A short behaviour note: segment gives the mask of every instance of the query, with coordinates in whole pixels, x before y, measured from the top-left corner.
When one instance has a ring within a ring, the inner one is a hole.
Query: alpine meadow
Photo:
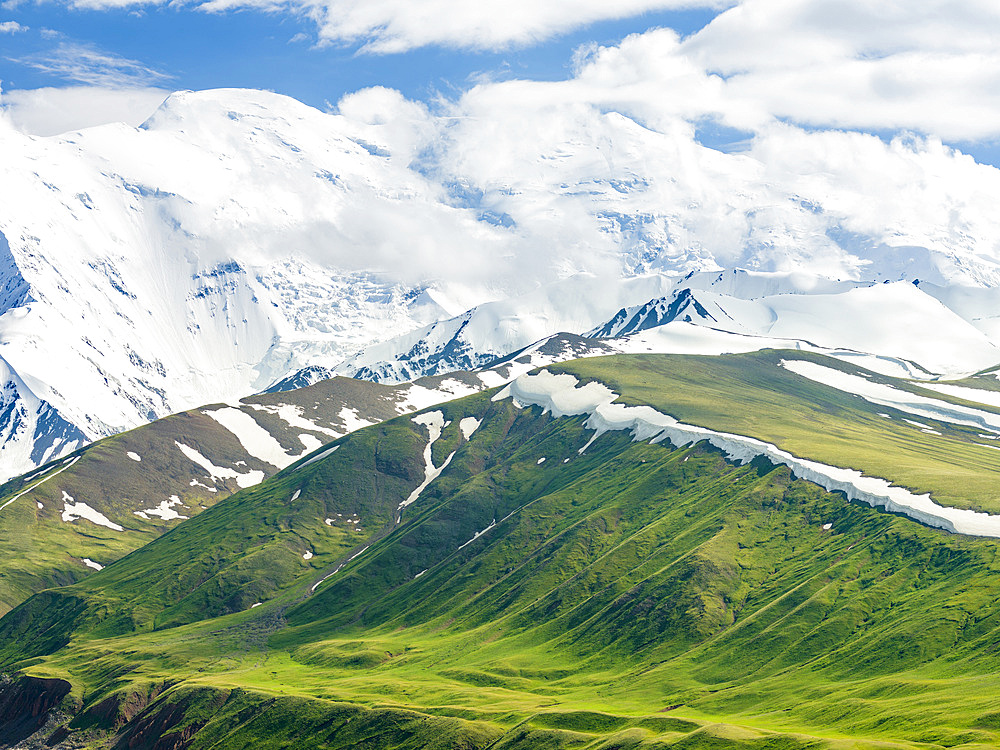
[[[522,2],[443,0],[13,0],[0,4],[0,748],[79,750],[977,750],[1000,747],[1000,45],[1000,9],[978,0],[655,0]]]

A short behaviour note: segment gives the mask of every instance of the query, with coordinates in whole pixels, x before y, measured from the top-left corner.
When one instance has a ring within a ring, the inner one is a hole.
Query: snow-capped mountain
[[[480,305],[458,316],[432,324],[365,349],[339,366],[337,371],[351,376],[388,382],[404,382],[415,377],[477,368],[525,347],[556,332],[583,332],[624,304],[631,304],[665,292],[674,284],[668,276],[654,275],[618,280],[603,279],[587,274],[579,274],[520,296]]]
[[[1000,298],[994,290],[936,286],[903,281],[866,284],[815,279],[802,291],[803,278],[783,279],[779,275],[732,271],[716,275],[703,274],[678,280],[678,287],[670,295],[619,311],[614,317],[586,334],[595,337],[618,337],[677,322],[693,323],[706,328],[741,336],[800,342],[826,350],[840,349],[905,360],[924,370],[925,376],[971,373],[1000,363],[1000,339],[995,314]]]
[[[339,232],[330,252],[355,247],[362,240],[344,236],[342,216],[352,212],[359,193],[391,205],[419,192],[416,174],[395,167],[329,125],[333,118],[286,98],[255,91],[210,95],[182,94],[172,97],[142,129],[111,125],[49,139],[29,137],[0,126],[0,352],[0,374],[4,375],[0,419],[0,476],[10,476],[71,449],[82,441],[117,432],[198,403],[239,397],[262,389],[306,364],[335,364],[356,348],[446,315],[446,311],[420,287],[386,279],[366,270],[315,259],[328,235]]]
[[[797,341],[912,360],[931,373],[970,370],[1000,362],[996,346],[1000,332],[999,260],[990,239],[999,234],[984,212],[876,211],[848,191],[831,165],[821,185],[793,170],[761,140],[745,153],[723,153],[697,144],[686,131],[654,130],[614,111],[580,123],[560,117],[533,141],[493,123],[494,147],[471,150],[485,122],[430,114],[384,92],[357,96],[333,115],[267,92],[227,90],[172,95],[141,128],[110,125],[48,138],[27,137],[0,120],[0,476],[14,476],[81,444],[192,406],[301,385],[336,373],[394,382],[486,364],[560,331],[601,336],[639,335],[644,329],[696,325],[711,337]],[[960,171],[969,165],[940,153],[934,169]],[[915,207],[959,201],[914,193]],[[914,170],[918,154],[902,150],[891,157]]]
[[[695,296],[689,288],[673,291],[670,296],[653,299],[639,306],[621,309],[608,321],[588,334],[594,337],[601,338],[624,336],[668,324],[677,320],[690,323],[696,320],[707,325],[719,322]],[[716,312],[717,316],[722,308],[718,308]]]
[[[608,308],[614,297],[602,292],[610,286],[633,298],[644,289],[670,290],[635,304],[623,306],[596,323],[587,324],[585,314],[574,320],[559,317],[537,302],[545,295],[529,295],[516,300],[487,304],[464,314],[366,349],[340,367],[351,376],[396,383],[424,374],[474,368],[495,357],[502,357],[530,346],[529,340],[540,320],[559,329],[607,342],[607,348],[594,352],[727,353],[767,348],[802,348],[864,359],[868,368],[880,370],[879,357],[887,364],[887,374],[910,377],[957,376],[1000,364],[1000,317],[991,311],[1000,309],[1000,297],[993,290],[900,282],[867,283],[737,269],[720,273],[689,274],[679,278],[662,276],[640,277],[616,285],[592,279],[568,279],[560,284],[562,292],[573,288],[582,300],[589,300],[586,291],[596,292],[598,301],[589,309],[595,314]],[[570,350],[555,360],[585,355]]]

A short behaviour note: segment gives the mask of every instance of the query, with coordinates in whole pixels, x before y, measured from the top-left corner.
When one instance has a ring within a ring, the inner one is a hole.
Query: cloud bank
[[[170,91],[153,87],[134,87],[112,88],[97,86],[70,86],[61,88],[49,87],[37,89],[4,91],[0,97],[0,109],[18,130],[32,135],[49,136],[115,122],[121,122],[134,127],[145,121],[168,96]]]
[[[605,273],[611,263],[621,272],[710,270],[737,265],[771,272],[807,268],[837,278],[900,278],[916,274],[927,280],[993,285],[1000,282],[1000,221],[990,206],[1000,191],[1000,171],[945,145],[937,133],[990,135],[998,120],[989,117],[973,132],[960,114],[979,104],[956,92],[949,93],[967,109],[951,112],[935,85],[913,94],[924,102],[925,111],[905,101],[902,110],[843,89],[841,97],[858,99],[858,107],[830,110],[843,116],[876,119],[911,130],[885,139],[861,132],[803,127],[776,115],[747,92],[749,75],[720,53],[711,67],[697,59],[704,49],[720,50],[724,43],[706,39],[711,28],[685,40],[667,28],[629,37],[616,47],[585,49],[570,80],[485,82],[431,112],[384,90],[360,92],[344,99],[339,110],[361,138],[443,186],[449,202],[496,226],[512,259],[537,259],[560,275],[579,270]],[[704,146],[699,137],[700,126],[714,122],[745,130],[746,141],[738,152],[727,153]],[[747,41],[764,76],[777,66],[749,30]],[[917,27],[896,31],[895,47],[904,47],[920,35]],[[887,48],[858,43],[855,49],[883,53]],[[872,58],[871,65],[891,65],[885,58]],[[809,93],[805,83],[788,98]]]
[[[626,37],[619,45],[580,49],[572,76],[563,81],[485,80],[454,99],[421,104],[378,86],[343,97],[329,122],[316,125],[318,144],[331,134],[347,137],[371,156],[372,172],[337,199],[350,207],[328,215],[333,198],[316,203],[318,172],[273,173],[247,193],[247,200],[273,204],[278,183],[292,216],[322,217],[281,229],[259,252],[269,258],[289,244],[333,267],[376,270],[410,284],[453,279],[472,286],[502,285],[506,293],[581,271],[604,275],[720,269],[738,265],[768,271],[810,270],[837,278],[901,278],[917,269],[924,280],[1000,285],[1000,219],[994,209],[1000,172],[944,144],[1000,136],[997,53],[989,47],[1000,13],[984,2],[880,4],[851,0],[746,0],[722,12],[700,32],[685,38],[666,28]],[[737,129],[744,141],[737,151],[708,148],[701,134],[709,125]],[[146,103],[162,94],[139,63],[119,59],[110,66],[127,79],[134,67]],[[31,111],[28,93],[4,94],[13,118],[19,97]],[[222,117],[206,138],[210,143],[229,127]],[[187,106],[209,107],[212,96],[186,98]],[[400,23],[417,23],[419,12],[400,10]],[[458,17],[459,27],[475,28],[474,18]],[[260,228],[247,225],[246,245]],[[189,123],[211,121],[192,111]],[[412,32],[409,43],[432,43]],[[192,194],[192,205],[215,205]]]
[[[368,54],[401,53],[432,46],[466,50],[494,50],[534,44],[595,23],[684,8],[712,9],[719,12],[706,27],[684,40],[653,33],[611,49],[583,51],[584,64],[591,56],[604,58],[600,71],[609,75],[614,67],[633,93],[652,105],[667,96],[674,100],[676,111],[689,110],[736,128],[753,130],[777,119],[815,128],[853,129],[874,132],[914,131],[957,143],[1000,139],[1000,48],[994,43],[1000,34],[1000,5],[986,0],[919,0],[873,3],[869,0],[586,0],[505,0],[419,0],[173,0],[171,6],[220,13],[250,9],[305,18],[314,22],[320,44],[346,45]],[[25,62],[78,83],[109,86],[162,86],[166,77],[136,61],[106,56],[94,49],[64,44],[49,55]],[[76,8],[107,9],[160,4],[158,0],[68,0]],[[17,32],[16,22],[6,22],[0,29]]]

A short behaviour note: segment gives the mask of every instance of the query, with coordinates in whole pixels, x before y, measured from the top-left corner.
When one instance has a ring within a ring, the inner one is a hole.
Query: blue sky
[[[346,93],[377,85],[398,89],[407,98],[421,101],[456,100],[478,80],[573,80],[576,51],[594,45],[614,47],[630,34],[647,35],[658,26],[676,30],[682,42],[635,63],[648,78],[648,105],[678,96],[694,103],[679,114],[696,124],[701,135],[714,143],[751,135],[772,123],[789,123],[813,131],[832,129],[871,133],[887,141],[901,135],[937,138],[987,164],[1000,164],[1000,8],[978,0],[915,0],[905,3],[873,3],[868,0],[616,0],[506,0],[188,0],[45,0],[10,0],[0,5],[0,78],[6,111],[49,118],[88,108],[86,97],[58,98],[58,89],[81,84],[94,87],[87,117],[73,127],[96,123],[105,107],[109,116],[127,119],[121,112],[147,109],[158,94],[171,90],[240,87],[274,90],[320,108],[332,106]],[[114,106],[115,91],[144,88],[146,97]]]
[[[552,80],[570,77],[574,50],[591,42],[612,46],[626,36],[660,26],[670,27],[687,36],[706,25],[718,12],[707,8],[647,13],[628,19],[594,23],[538,44],[500,50],[455,50],[437,45],[393,54],[360,53],[358,43],[317,43],[316,24],[300,16],[264,12],[251,9],[225,13],[207,13],[185,7],[157,7],[134,9],[76,9],[53,3],[22,3],[6,11],[0,18],[28,28],[24,32],[0,36],[0,81],[5,89],[31,89],[86,82],[86,70],[40,71],[39,65],[58,53],[60,45],[78,45],[139,63],[146,70],[120,70],[122,80],[174,89],[198,90],[223,87],[258,88],[284,93],[319,108],[345,94],[374,84],[398,89],[410,99],[428,100],[441,93],[449,97],[471,85],[481,74],[500,79],[511,77]]]

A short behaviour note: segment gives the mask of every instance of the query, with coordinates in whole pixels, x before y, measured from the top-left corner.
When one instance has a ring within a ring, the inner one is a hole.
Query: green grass
[[[23,491],[38,486],[0,510],[0,616],[40,590],[79,581],[94,572],[81,561],[86,558],[105,565],[146,544],[178,524],[178,520],[163,521],[154,515],[144,519],[134,514],[136,510],[153,507],[175,494],[184,504],[173,509],[190,518],[240,489],[234,478],[210,480],[206,472],[177,449],[175,441],[195,449],[219,466],[260,471],[267,477],[275,473],[275,467],[247,454],[236,436],[198,409],[169,416],[141,427],[96,442],[74,453],[80,460],[62,471],[68,456],[51,463],[42,473],[29,472],[30,480],[20,477],[0,485],[0,507]],[[289,452],[301,452],[303,427],[293,427],[266,409],[283,403],[300,407],[306,420],[342,426],[341,411],[348,406],[370,421],[396,416],[396,404],[408,386],[391,386],[339,377],[290,392],[252,396],[244,402],[255,407],[253,418]],[[82,520],[62,521],[63,491],[125,527],[122,533]],[[326,443],[330,435],[315,431],[314,437]],[[434,388],[443,377],[421,381]],[[126,457],[130,451],[143,459],[137,462]]]
[[[0,620],[0,661],[6,669],[69,680],[76,714],[71,727],[82,743],[151,745],[160,731],[193,747],[746,748],[990,747],[1000,744],[1000,699],[995,690],[1000,634],[1000,542],[950,535],[833,495],[763,462],[737,467],[703,445],[676,450],[609,432],[579,456],[590,435],[579,418],[554,419],[483,394],[441,406],[450,422],[434,460],[456,451],[451,464],[394,527],[393,510],[421,480],[425,432],[405,417],[345,437],[331,457],[298,471],[293,466],[257,488],[236,494],[84,581],[34,597]],[[622,389],[625,399],[712,419],[728,419],[806,439],[809,425],[830,427],[860,419],[871,450],[905,452],[887,420],[866,422],[867,405],[798,378],[783,405],[776,398],[784,373],[765,355],[732,358],[620,357],[572,363],[565,368]],[[712,374],[711,397],[697,398],[683,384],[699,372]],[[309,587],[364,543],[372,546],[308,596]],[[364,532],[350,532],[323,521],[335,513],[359,515]],[[484,422],[468,443],[454,429],[470,413]],[[307,544],[317,555],[307,562],[300,555]],[[465,544],[496,519],[493,530]],[[768,402],[782,413],[760,413]]]
[[[648,404],[686,423],[766,440],[793,454],[832,465],[857,469],[868,475],[886,478],[917,493],[929,492],[938,504],[1000,513],[1000,451],[979,445],[979,430],[936,421],[875,404],[805,378],[779,366],[781,359],[805,359],[851,373],[866,372],[835,360],[803,352],[765,352],[717,357],[646,355],[584,359],[553,366],[550,370],[568,372],[585,381],[597,379],[622,396],[620,401],[630,404]],[[993,407],[965,402],[908,383],[876,376],[872,378],[928,397],[996,412]],[[904,417],[927,424],[944,434],[930,435],[903,421]],[[882,418],[879,413],[891,414],[891,419]]]
[[[151,516],[147,520],[135,515],[132,510],[155,507],[171,494],[177,494],[184,504],[174,510],[190,517],[238,489],[234,481],[222,482],[215,494],[190,482],[195,465],[174,448],[174,440],[181,440],[224,463],[247,458],[235,437],[213,420],[196,411],[170,416],[147,426],[101,440],[71,455],[80,459],[61,472],[70,456],[49,464],[46,470],[28,480],[19,477],[0,486],[0,506],[27,488],[32,490],[0,510],[0,614],[9,610],[39,590],[80,580],[94,572],[81,562],[84,557],[106,565],[149,542],[178,523]],[[123,526],[122,533],[84,520],[63,521],[64,491],[78,502],[83,502]],[[140,463],[125,457],[131,451],[145,458]],[[251,458],[252,468],[275,470]]]

